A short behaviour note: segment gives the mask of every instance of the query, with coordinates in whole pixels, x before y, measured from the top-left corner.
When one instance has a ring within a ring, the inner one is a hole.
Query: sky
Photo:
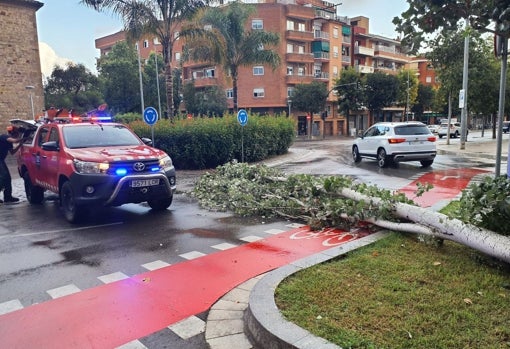
[[[122,23],[117,15],[109,13],[100,13],[82,4],[77,0],[38,0],[45,5],[36,12],[42,72],[47,78],[51,73],[55,64],[63,66],[70,61],[76,64],[84,64],[93,74],[97,73],[95,62],[99,55],[99,51],[95,47],[95,39],[112,34],[122,29]],[[392,19],[408,9],[407,0],[328,0],[335,4],[340,4],[337,8],[337,14],[341,16],[355,17],[361,15],[370,18],[370,33],[393,38],[398,36],[394,29]]]

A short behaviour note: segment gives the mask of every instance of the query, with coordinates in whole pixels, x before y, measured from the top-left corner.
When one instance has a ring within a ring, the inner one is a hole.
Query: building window
[[[153,45],[159,45],[160,43],[158,38],[156,36],[153,40]]]
[[[288,98],[293,97],[294,91],[294,87],[287,87],[287,96]]]
[[[305,71],[304,67],[298,67],[298,76],[303,76],[305,75]]]
[[[181,52],[176,52],[175,55],[175,59],[176,61],[180,61],[181,57]]]
[[[338,38],[339,32],[338,27],[334,27],[333,30],[333,36],[334,38]]]
[[[149,41],[148,40],[144,40],[143,45],[144,48],[148,48],[149,46]]]
[[[252,29],[257,30],[262,30],[263,28],[263,20],[261,19],[253,19],[252,22]]]
[[[305,52],[305,47],[300,45],[299,47],[298,45],[298,53],[300,54],[304,54]]]
[[[174,39],[177,40],[178,40],[180,36],[179,37],[179,32],[177,31],[175,31],[173,35]]]
[[[432,77],[431,76],[427,76],[426,79],[426,83],[432,83]]]
[[[253,94],[254,98],[263,98],[264,96],[264,89],[262,88],[256,88],[253,90]]]
[[[306,23],[298,23],[298,31],[302,32],[306,31],[305,24]]]
[[[215,75],[215,69],[211,68],[210,69],[206,69],[205,72],[205,76],[209,78],[213,78]]]
[[[294,30],[294,22],[290,20],[287,20],[286,22],[286,26],[287,30]]]
[[[138,52],[139,49],[139,47],[138,43],[139,42],[135,43],[135,48]]]
[[[287,66],[287,75],[293,75],[293,67],[291,66]]]
[[[333,46],[333,56],[334,58],[338,58],[339,56],[339,50],[338,46]]]
[[[227,89],[226,92],[226,97],[229,99],[233,99],[233,89]]]
[[[293,53],[293,44],[288,43],[287,46],[287,53]]]
[[[264,67],[262,66],[257,66],[253,67],[253,75],[264,75]]]
[[[333,66],[332,73],[333,71],[333,76],[334,78],[338,78],[339,77],[338,72],[338,66]]]

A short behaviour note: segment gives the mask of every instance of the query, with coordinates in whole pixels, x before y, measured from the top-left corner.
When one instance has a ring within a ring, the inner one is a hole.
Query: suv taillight
[[[405,142],[407,140],[404,138],[389,138],[388,141],[390,144],[394,144],[401,143]]]
[[[431,142],[435,142],[436,141],[436,137],[428,137],[427,140]]]

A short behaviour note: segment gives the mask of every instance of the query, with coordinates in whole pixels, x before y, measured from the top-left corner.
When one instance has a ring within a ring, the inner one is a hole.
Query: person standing
[[[15,203],[20,202],[18,198],[12,196],[12,179],[7,165],[5,161],[8,153],[15,154],[19,149],[22,145],[22,141],[24,140],[20,134],[17,128],[13,126],[7,126],[7,133],[0,135],[0,190],[4,190],[4,203]],[[14,144],[18,144],[15,147]]]

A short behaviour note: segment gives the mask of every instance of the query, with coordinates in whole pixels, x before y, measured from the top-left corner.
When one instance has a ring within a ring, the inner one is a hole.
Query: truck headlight
[[[74,159],[73,162],[75,168],[78,173],[92,174],[96,174],[105,173],[108,169],[110,164],[106,163],[90,162],[78,160]]]
[[[173,164],[171,158],[167,155],[162,157],[159,159],[159,164],[160,168],[164,170],[168,170],[169,168],[173,167]]]

